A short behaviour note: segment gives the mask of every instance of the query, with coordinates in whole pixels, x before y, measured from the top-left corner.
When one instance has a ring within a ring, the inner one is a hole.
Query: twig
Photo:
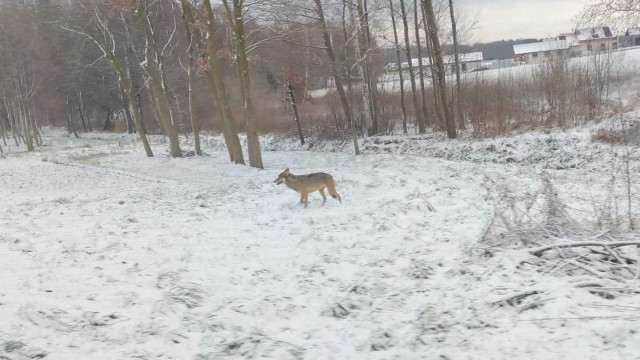
[[[527,319],[520,319],[517,321],[539,321],[560,320],[592,320],[599,319],[622,320],[633,320],[640,319],[640,316],[635,316],[631,317],[623,315],[616,315],[614,316],[591,316],[577,317],[555,318],[549,318]]]
[[[528,291],[520,292],[503,299],[496,301],[492,302],[493,305],[507,303],[508,305],[513,306],[518,303],[526,297],[542,293],[541,291],[537,290],[530,290]]]
[[[640,246],[640,241],[631,241],[609,242],[586,241],[582,242],[577,242],[561,243],[549,245],[529,250],[532,255],[539,256],[543,253],[550,250],[555,249],[596,246],[615,248],[619,247],[628,246]]]

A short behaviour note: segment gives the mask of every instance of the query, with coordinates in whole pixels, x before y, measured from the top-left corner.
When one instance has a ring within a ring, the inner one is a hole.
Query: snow
[[[265,171],[230,164],[218,136],[204,137],[204,151],[210,156],[173,159],[162,155],[167,146],[159,137],[151,138],[157,157],[148,159],[133,135],[83,134],[80,140],[68,137],[60,131],[47,128],[46,146],[34,153],[15,152],[0,160],[0,269],[3,284],[0,293],[0,359],[38,358],[57,359],[256,359],[577,359],[636,359],[640,348],[638,300],[631,296],[607,300],[570,285],[573,279],[538,273],[523,265],[533,257],[521,248],[496,249],[478,242],[493,211],[488,180],[507,183],[522,194],[538,187],[540,170],[546,168],[571,206],[585,212],[604,191],[613,159],[605,149],[584,139],[590,129],[564,133],[537,133],[479,143],[464,141],[446,142],[437,136],[369,138],[362,143],[365,153],[355,158],[343,144],[317,142],[310,148],[300,148],[292,139],[263,138]],[[330,199],[324,207],[316,193],[311,195],[309,210],[301,209],[296,193],[271,181],[287,166],[296,174],[323,171],[334,175],[343,204]],[[515,307],[500,302],[510,295],[532,290],[541,292],[532,298],[542,305]],[[577,166],[555,170],[558,154],[545,152],[560,145]],[[496,143],[497,153],[509,148],[516,162],[481,149]]]
[[[530,79],[539,68],[540,64],[525,64],[525,65],[501,67],[483,71],[471,72],[463,72],[461,75],[463,82],[469,82],[486,80],[495,81],[516,81],[520,79]],[[616,71],[620,71],[626,74],[633,75],[640,73],[640,47],[627,47],[612,52],[612,55],[615,59],[614,63]],[[388,93],[400,93],[400,83],[398,73],[385,73],[380,75],[378,87],[380,91]],[[580,56],[570,59],[570,63],[574,66],[579,65],[590,65],[593,61],[593,56]],[[310,94],[315,98],[320,98],[335,90],[335,88],[325,88],[323,89],[313,90]],[[407,72],[404,79],[404,87],[405,91],[410,91],[411,87],[410,79]],[[455,82],[455,75],[450,73],[447,77],[447,83],[451,84]],[[431,87],[431,78],[425,77],[425,85]]]
[[[587,28],[577,30],[576,33],[578,41],[587,41],[597,39],[609,38],[613,37],[610,28],[606,26],[601,27]]]
[[[570,45],[566,40],[548,40],[546,41],[522,44],[513,45],[513,51],[515,55],[521,55],[531,53],[554,51],[566,49],[569,49]]]
[[[479,62],[483,61],[483,52],[474,52],[472,53],[463,53],[459,54],[459,62],[462,63],[475,62]],[[455,59],[454,55],[444,55],[443,60],[445,65],[453,64],[455,63]],[[419,58],[411,58],[412,66],[416,67],[419,66]],[[422,58],[423,65],[425,64],[429,64],[429,58]],[[408,62],[404,62],[400,64],[402,68],[408,67]]]

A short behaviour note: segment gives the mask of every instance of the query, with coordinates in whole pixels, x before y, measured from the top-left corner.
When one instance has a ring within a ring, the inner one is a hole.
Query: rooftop
[[[576,36],[579,41],[585,41],[604,38],[609,38],[613,37],[611,29],[607,26],[602,26],[598,27],[579,29],[575,31]]]
[[[515,55],[522,55],[531,53],[544,52],[559,50],[570,49],[570,43],[566,40],[548,40],[546,41],[515,45],[513,46],[513,50]]]

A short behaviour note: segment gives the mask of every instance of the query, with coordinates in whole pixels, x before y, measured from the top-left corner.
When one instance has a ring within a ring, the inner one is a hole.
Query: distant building
[[[595,52],[613,50],[618,49],[618,37],[613,35],[613,34],[609,26],[603,26],[599,27],[587,28],[575,30],[573,33],[566,34],[562,34],[556,39],[561,40],[567,40],[576,54],[587,54]]]
[[[536,63],[557,54],[568,54],[571,47],[569,41],[565,40],[548,40],[544,41],[532,43],[514,45],[513,48],[514,61],[526,63]]]
[[[459,55],[460,68],[462,72],[473,71],[478,69],[482,67],[484,58],[482,52],[475,52],[471,53],[464,53]],[[443,57],[444,64],[447,69],[447,71],[452,73],[455,72],[455,55],[449,55]]]
[[[396,62],[392,62],[385,65],[384,70],[384,71],[389,72],[391,72],[398,71],[398,67]]]
[[[614,50],[618,48],[620,44],[617,36],[614,36],[609,26],[601,26],[590,28],[578,29],[573,32],[561,34],[555,38],[539,42],[526,44],[514,45],[513,50],[514,60],[518,62],[530,63],[534,63],[551,56],[555,54],[565,54],[571,57],[581,55],[585,55],[596,52]]]
[[[636,28],[634,29],[630,29],[626,31],[624,35],[618,37],[618,42],[620,47],[640,46],[640,28]]]
[[[464,53],[459,55],[460,68],[462,72],[475,71],[483,66],[483,52],[474,52],[472,53]],[[455,55],[445,55],[443,60],[447,73],[455,73]],[[410,60],[412,61],[412,65],[416,70],[419,66],[419,58],[415,58]],[[429,58],[422,58],[423,67],[430,65],[429,64]],[[407,70],[409,66],[408,62],[404,62],[400,64],[403,70]],[[387,65],[390,68],[394,68],[391,63]]]

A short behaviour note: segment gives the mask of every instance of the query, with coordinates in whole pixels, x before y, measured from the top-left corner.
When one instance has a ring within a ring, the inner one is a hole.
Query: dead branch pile
[[[568,208],[558,195],[549,177],[543,173],[540,189],[534,193],[529,192],[518,196],[510,186],[489,181],[492,189],[489,193],[494,203],[494,215],[483,233],[482,242],[494,248],[513,248],[526,247],[529,254],[534,257],[524,261],[539,273],[547,275],[572,277],[572,282],[575,287],[588,288],[590,292],[608,299],[612,299],[623,294],[631,295],[640,293],[640,234],[634,231],[622,231],[611,226],[612,222],[602,222],[600,218],[577,220],[569,214]]]

